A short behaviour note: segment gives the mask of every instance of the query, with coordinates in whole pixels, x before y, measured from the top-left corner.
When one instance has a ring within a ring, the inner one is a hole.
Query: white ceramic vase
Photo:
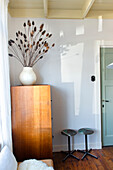
[[[23,67],[23,68],[22,72],[21,72],[19,77],[20,81],[23,85],[33,85],[36,81],[36,76],[35,72],[34,72],[32,67]]]

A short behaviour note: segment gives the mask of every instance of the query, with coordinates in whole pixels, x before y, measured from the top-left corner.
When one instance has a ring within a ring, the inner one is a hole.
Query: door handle
[[[109,100],[101,100],[104,102],[109,102]]]

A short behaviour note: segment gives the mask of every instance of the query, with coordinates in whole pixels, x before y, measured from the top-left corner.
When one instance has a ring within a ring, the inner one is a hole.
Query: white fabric
[[[10,111],[11,113],[10,104],[10,89],[9,72],[9,65],[8,48],[8,36],[7,19],[7,10],[8,0],[0,0],[0,144],[2,144],[2,147],[6,145],[9,146],[10,149],[12,145],[11,134],[11,116]]]
[[[5,146],[0,153],[0,170],[17,170],[17,162],[14,156],[10,150],[7,146]]]
[[[29,159],[31,160],[26,160],[22,162],[19,166],[19,169],[17,170],[55,170],[51,167],[48,167],[47,164],[44,163],[44,162],[36,160],[37,159]]]

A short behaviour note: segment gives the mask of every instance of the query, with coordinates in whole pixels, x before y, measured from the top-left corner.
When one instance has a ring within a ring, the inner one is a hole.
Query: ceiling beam
[[[22,18],[44,18],[44,14],[43,9],[18,9],[8,8],[8,11],[12,18],[13,17],[16,17],[19,18],[17,17]]]
[[[83,18],[85,18],[90,10],[92,6],[95,1],[96,0],[86,0],[84,6],[82,10],[83,12],[82,16],[83,14]]]
[[[88,14],[86,18],[91,19],[95,19],[93,18],[98,19],[100,18],[101,15],[102,19],[113,19],[113,11],[112,10],[110,11],[104,11],[106,10],[99,11],[91,10]]]
[[[58,9],[60,10],[50,9],[52,10],[49,10],[48,18],[53,19],[82,19],[82,17],[81,10],[62,10]]]
[[[46,19],[48,16],[48,0],[43,0],[44,8],[44,15]]]

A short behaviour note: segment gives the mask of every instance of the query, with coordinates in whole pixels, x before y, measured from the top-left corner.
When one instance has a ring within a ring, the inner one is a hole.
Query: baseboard
[[[53,152],[67,151],[68,150],[68,146],[66,145],[54,145],[53,148]],[[85,147],[84,143],[79,144],[71,145],[72,150],[78,150],[76,149],[84,150],[85,148]],[[88,147],[90,150],[90,148],[95,149],[102,149],[101,143],[90,143]]]

